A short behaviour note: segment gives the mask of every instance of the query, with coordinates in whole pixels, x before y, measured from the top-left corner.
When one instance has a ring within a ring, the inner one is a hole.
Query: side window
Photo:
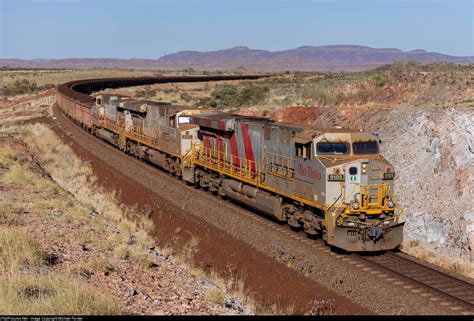
[[[303,145],[298,143],[295,143],[295,147],[296,151],[295,152],[295,156],[299,157],[303,157]]]
[[[175,127],[175,123],[176,117],[174,116],[172,117],[170,117],[169,120],[169,126],[171,127]]]
[[[265,127],[264,130],[264,139],[266,140],[270,140],[271,138],[271,128],[267,127]]]
[[[301,157],[305,159],[310,159],[311,157],[311,142],[306,144],[295,143],[295,154],[297,157]]]

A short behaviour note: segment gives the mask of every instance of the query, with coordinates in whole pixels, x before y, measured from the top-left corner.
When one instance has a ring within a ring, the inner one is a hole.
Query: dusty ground
[[[19,314],[27,311],[31,314],[110,314],[252,314],[250,310],[227,292],[226,284],[216,284],[217,278],[212,281],[199,271],[186,263],[187,251],[192,251],[197,244],[187,243],[180,253],[157,247],[145,230],[153,230],[153,223],[142,213],[138,214],[136,208],[122,206],[114,195],[97,186],[89,165],[84,165],[67,146],[62,144],[58,137],[43,124],[21,125],[28,113],[30,119],[47,114],[50,97],[44,97],[17,106],[18,110],[2,108],[0,134],[2,147],[0,153],[0,240],[4,241],[8,231],[24,231],[29,239],[30,247],[45,259],[36,269],[20,260],[30,259],[17,254],[20,271],[0,269],[0,278],[5,286],[0,289],[0,314]],[[24,297],[19,297],[16,302],[10,302],[11,291],[22,286],[44,287],[53,294],[41,296],[25,308]],[[76,299],[75,307],[60,306],[64,290],[70,283],[76,292],[100,303],[96,304],[85,299]],[[138,222],[130,221],[125,217],[141,217]],[[2,265],[12,261],[11,254]],[[106,310],[105,305],[113,306]]]

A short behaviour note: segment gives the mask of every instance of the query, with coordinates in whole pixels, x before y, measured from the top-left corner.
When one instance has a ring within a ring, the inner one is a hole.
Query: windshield
[[[191,121],[191,117],[187,116],[180,116],[178,119],[178,124],[189,124]]]
[[[356,154],[375,154],[379,152],[378,147],[378,145],[376,141],[370,141],[366,142],[354,142],[353,145],[353,153]]]
[[[349,144],[346,142],[320,142],[316,144],[317,148],[317,153],[320,154],[348,154],[349,152]]]

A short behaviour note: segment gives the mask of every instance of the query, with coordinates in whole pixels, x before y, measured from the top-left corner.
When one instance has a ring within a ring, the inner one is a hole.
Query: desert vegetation
[[[0,150],[0,186],[8,189],[9,193],[2,193],[0,200],[0,280],[2,284],[0,291],[0,314],[7,314],[114,314],[120,314],[124,311],[114,299],[75,279],[54,271],[54,258],[44,250],[43,246],[28,228],[25,215],[41,214],[43,219],[50,221],[52,216],[73,212],[78,213],[83,210],[80,204],[64,192],[57,184],[50,180],[42,168],[36,163],[30,161],[22,151],[23,145],[12,146],[8,144]],[[82,214],[85,219],[87,214]]]
[[[55,85],[50,83],[40,86],[37,85],[36,81],[31,81],[27,79],[23,79],[21,80],[17,80],[11,84],[3,86],[3,95],[7,97],[25,94],[30,94],[35,93],[55,87]]]
[[[148,304],[129,302],[147,291],[149,296],[155,295],[143,283],[143,289],[134,288],[116,289],[124,282],[145,282],[144,274],[149,277],[156,273],[166,275],[176,268],[183,288],[196,286],[197,277],[187,275],[184,251],[182,257],[183,261],[178,261],[178,256],[173,260],[179,267],[165,266],[162,261],[171,262],[171,250],[155,250],[155,241],[148,235],[154,228],[153,222],[145,215],[140,215],[137,208],[122,205],[114,191],[109,192],[100,187],[89,165],[83,163],[67,145],[63,144],[53,131],[43,124],[19,125],[25,119],[23,115],[31,108],[31,113],[26,120],[48,114],[47,105],[24,103],[11,108],[2,108],[2,124],[0,128],[2,143],[0,150],[0,185],[2,189],[0,197],[0,277],[2,285],[0,292],[0,314],[95,314],[154,313],[152,299]],[[194,313],[201,311],[221,311],[223,304],[215,303],[204,295],[206,288],[196,298],[198,305]],[[169,313],[168,307],[163,307],[162,313]],[[123,276],[132,274],[130,281]],[[213,283],[208,281],[209,287],[214,287]],[[195,240],[191,243],[195,245],[199,242]]]
[[[264,114],[269,116],[289,107],[318,108],[358,108],[375,107],[379,108],[399,106],[439,106],[453,104],[472,105],[472,86],[474,71],[474,66],[439,62],[428,64],[423,64],[413,61],[401,61],[371,70],[350,73],[342,72],[331,73],[311,72],[276,72],[271,78],[252,81],[232,81],[209,83],[157,84],[125,89],[106,90],[110,92],[118,92],[139,98],[185,105],[194,105],[226,111]]]

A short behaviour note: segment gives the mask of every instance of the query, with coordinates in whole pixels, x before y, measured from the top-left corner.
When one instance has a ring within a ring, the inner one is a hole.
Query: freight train
[[[380,153],[378,137],[371,133],[339,128],[329,129],[274,122],[268,118],[238,115],[193,107],[141,100],[134,100],[124,96],[102,94],[96,95],[92,104],[83,103],[85,98],[72,97],[70,84],[59,88],[57,98],[60,109],[70,118],[94,135],[106,141],[127,153],[153,164],[191,184],[250,207],[275,220],[289,224],[294,229],[301,229],[311,236],[320,236],[331,246],[348,251],[361,252],[392,250],[402,243],[404,219],[403,208],[396,199],[393,190],[394,169]]]

